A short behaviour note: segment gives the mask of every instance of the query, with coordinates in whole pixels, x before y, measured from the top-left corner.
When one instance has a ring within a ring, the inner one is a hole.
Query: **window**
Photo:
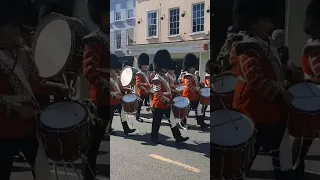
[[[131,28],[130,29],[126,29],[126,35],[127,41],[127,45],[133,45],[134,41],[134,37],[133,39],[134,35],[134,31],[133,30],[135,29]]]
[[[148,35],[146,36],[151,37],[156,37],[157,35],[157,25],[158,21],[157,17],[158,13],[157,11],[151,11],[147,13],[147,21],[148,19],[147,27],[147,31]]]
[[[117,21],[121,20],[121,5],[122,4],[118,3],[116,4],[115,5],[115,21]]]
[[[133,18],[134,16],[133,12],[134,14],[134,4],[133,0],[126,0],[126,4],[127,14],[127,18]]]
[[[121,30],[116,30],[114,31],[115,37],[115,45],[116,49],[121,49]]]
[[[170,17],[169,24],[169,35],[175,35],[179,34],[179,21],[180,9],[178,8],[173,8],[175,9],[170,9],[169,12]]]
[[[204,3],[199,3],[197,4],[193,4],[192,7],[192,32],[200,32],[204,31]]]

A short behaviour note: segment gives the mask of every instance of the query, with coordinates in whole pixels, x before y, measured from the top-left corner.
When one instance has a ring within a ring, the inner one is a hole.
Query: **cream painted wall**
[[[210,9],[210,0],[136,0],[136,17],[135,36],[136,44],[142,44],[178,41],[183,41],[203,39],[209,39],[210,25],[210,13],[206,13],[207,9]],[[204,34],[189,36],[192,32],[192,4],[198,3],[205,2],[205,10],[204,8],[205,21]],[[175,8],[180,7],[180,37],[174,37],[168,38],[169,30],[169,8]],[[158,13],[158,32],[160,32],[157,39],[147,39],[147,11],[152,11],[157,9]],[[182,18],[181,15],[184,10],[186,15]],[[160,21],[160,17],[164,17],[164,19]],[[140,24],[136,23],[141,20]]]

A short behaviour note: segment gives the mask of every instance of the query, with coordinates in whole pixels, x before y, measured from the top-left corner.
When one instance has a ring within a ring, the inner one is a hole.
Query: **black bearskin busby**
[[[142,53],[138,58],[138,66],[141,70],[141,66],[144,65],[149,65],[149,57],[146,53]]]
[[[245,31],[249,29],[252,24],[260,18],[263,17],[270,18],[273,22],[274,24],[277,19],[279,14],[279,12],[275,11],[274,8],[276,8],[278,3],[277,0],[235,0],[234,2],[233,11],[233,15],[234,27],[239,31],[243,30]]]
[[[206,64],[205,67],[205,72],[209,74],[210,74],[210,69],[213,68],[213,61],[210,59],[209,59]]]
[[[308,6],[306,10],[306,13],[304,25],[304,30],[307,35],[312,36],[317,36],[319,35],[320,19],[319,20],[320,14],[320,0],[312,0]]]
[[[110,54],[110,69],[122,69],[122,65],[118,58],[115,54]]]
[[[150,72],[154,71],[153,64],[152,62],[149,66],[148,71]]]
[[[25,25],[26,26],[33,27],[37,26],[38,20],[38,16],[39,12],[35,6],[28,0],[1,0],[0,3],[0,26],[3,26],[9,24],[21,26]]]
[[[100,25],[101,23],[101,13],[106,12],[107,12],[109,8],[108,7],[108,1],[104,0],[88,0],[87,2],[87,6],[90,18],[95,24]]]
[[[155,73],[156,72],[161,72],[161,69],[169,69],[171,65],[171,61],[172,61],[170,53],[165,49],[157,51],[154,57],[153,64]]]
[[[186,71],[190,68],[193,67],[197,68],[198,66],[198,60],[197,56],[191,53],[189,53],[184,57],[183,64],[183,70]]]
[[[175,70],[177,66],[177,63],[176,62],[172,60],[171,65],[169,69],[171,70]]]
[[[71,17],[73,16],[74,8],[75,1],[73,0],[57,0],[59,1],[50,2],[43,4],[40,9],[39,18],[40,21],[43,20],[46,15],[53,13],[57,13],[62,14],[62,15]]]

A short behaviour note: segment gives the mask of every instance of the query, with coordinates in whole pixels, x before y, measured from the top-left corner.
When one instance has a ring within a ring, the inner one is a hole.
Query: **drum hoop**
[[[70,23],[70,19],[75,20],[82,24],[87,33],[88,33],[88,29],[87,28],[84,24],[83,22],[76,18],[65,16],[61,14],[57,13],[53,13],[46,15],[46,16],[39,24],[36,28],[35,32],[34,33],[34,38],[32,44],[32,51],[35,52],[37,45],[37,41],[41,33],[45,28],[48,24],[49,24],[54,20],[62,20],[66,21],[71,31],[71,45],[68,57],[64,65],[59,71],[57,74],[50,77],[40,77],[44,79],[49,79],[58,77],[66,68],[67,64],[73,57],[76,45],[75,42],[75,30],[73,26],[71,24],[73,23]],[[35,53],[32,53],[32,57],[35,61]]]
[[[61,101],[52,102],[45,106],[44,107],[43,109],[45,109],[54,104],[64,102],[70,102],[78,104],[82,107],[83,107],[86,113],[86,115],[82,121],[79,121],[81,122],[77,124],[69,127],[59,129],[55,128],[49,127],[43,124],[39,118],[38,125],[40,128],[41,129],[45,129],[47,133],[48,132],[60,132],[64,133],[66,132],[70,132],[81,126],[85,123],[87,123],[88,115],[87,109],[79,102],[72,100],[59,100]]]
[[[313,115],[320,114],[320,109],[314,111],[310,111],[302,110],[290,104],[290,106],[289,104],[290,108],[294,109],[294,111],[296,111],[298,113],[302,114],[306,114]],[[292,87],[298,84],[306,83],[310,83],[320,85],[320,83],[313,82],[309,80],[304,81],[306,82],[302,82],[294,84],[289,85],[286,89],[287,90],[288,90]]]
[[[189,99],[184,97],[185,98],[188,102],[188,106],[184,107],[178,107],[173,104],[172,103],[172,107],[174,107],[180,109],[188,108],[190,105],[190,100]],[[177,96],[172,99],[174,99],[178,97],[182,97],[184,96]]]

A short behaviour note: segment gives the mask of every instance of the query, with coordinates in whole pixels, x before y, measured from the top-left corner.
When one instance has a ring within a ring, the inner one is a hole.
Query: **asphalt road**
[[[190,126],[188,131],[180,130],[183,136],[187,136],[191,138],[184,144],[176,144],[174,140],[167,120],[163,120],[163,125],[160,129],[159,139],[164,143],[157,145],[153,145],[150,143],[151,121],[151,114],[145,114],[148,112],[144,111],[142,117],[149,118],[145,120],[146,122],[141,123],[134,121],[134,127],[138,130],[131,136],[124,138],[120,121],[118,117],[114,120],[113,128],[116,130],[115,135],[111,136],[111,179],[122,180],[140,180],[144,179],[153,180],[159,180],[163,179],[170,180],[208,180],[210,172],[210,160],[208,156],[210,151],[209,141],[210,137],[209,131],[205,132],[200,131],[196,125],[196,121],[192,113],[190,113],[191,117],[187,120]]]

